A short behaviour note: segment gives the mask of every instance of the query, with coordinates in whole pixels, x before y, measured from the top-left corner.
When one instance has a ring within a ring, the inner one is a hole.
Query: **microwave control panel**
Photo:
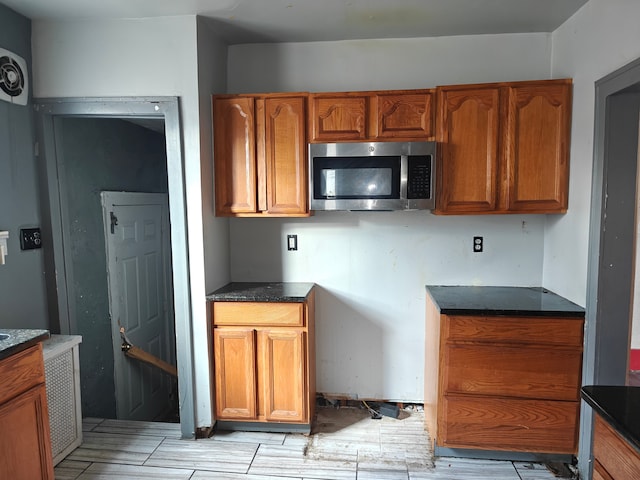
[[[431,199],[431,166],[432,164],[430,155],[409,155],[408,160],[407,199]]]

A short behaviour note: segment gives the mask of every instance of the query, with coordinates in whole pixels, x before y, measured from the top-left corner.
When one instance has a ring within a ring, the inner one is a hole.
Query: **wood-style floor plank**
[[[543,464],[454,458],[434,458],[428,434],[424,429],[424,416],[421,410],[401,410],[398,418],[372,419],[368,410],[355,408],[319,408],[311,436],[297,433],[232,432],[216,431],[209,439],[181,440],[179,424],[92,419],[83,419],[84,443],[55,468],[56,480],[166,479],[215,480],[559,480]]]

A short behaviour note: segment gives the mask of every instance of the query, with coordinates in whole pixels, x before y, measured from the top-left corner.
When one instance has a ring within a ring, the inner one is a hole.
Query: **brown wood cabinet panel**
[[[25,391],[39,384],[43,384],[45,381],[43,360],[39,351],[41,345],[38,344],[0,361],[0,377],[2,385],[0,389],[0,404],[5,402]]]
[[[50,439],[50,431],[47,404],[46,387],[42,384],[34,387],[0,407],[0,450],[3,454],[0,463],[0,478],[16,480],[41,480],[54,479],[54,475]]]
[[[443,394],[457,393],[560,400],[579,400],[579,393],[582,351],[578,349],[564,349],[560,347],[551,348],[520,345],[509,346],[484,344],[447,344],[444,353]]]
[[[571,99],[572,80],[568,79],[437,87],[437,106],[436,137],[439,143],[438,184],[438,198],[435,213],[444,214],[519,213],[563,213],[567,211],[568,194]]]
[[[581,379],[583,318],[563,317],[531,317],[476,315],[444,315],[428,294],[426,303],[425,386],[425,424],[435,447],[502,451],[574,454],[577,448],[578,419],[580,406],[579,393]]]
[[[571,107],[571,82],[554,82],[517,84],[508,88],[508,99],[509,105],[506,132],[506,148],[505,153],[508,179],[507,210],[527,212],[566,212],[568,203],[568,172]]]
[[[220,420],[252,422],[267,422],[311,425],[315,411],[315,293],[312,288],[304,302],[229,302],[213,301],[210,310],[212,318],[216,409],[216,418]]]
[[[267,94],[263,95],[212,96],[213,110],[215,190],[216,215],[253,217],[276,216],[309,216],[308,201],[306,118],[307,94]]]
[[[612,479],[619,480],[636,480],[640,478],[640,455],[605,421],[597,413],[594,417],[594,432],[593,455],[602,468],[601,472],[603,477],[608,473]]]
[[[268,421],[301,422],[307,418],[306,403],[307,396],[305,377],[306,366],[305,355],[305,332],[297,329],[258,330],[258,348],[260,352],[258,359],[258,370],[262,375],[262,390],[263,399],[259,404],[264,405],[264,409],[260,414]]]
[[[389,139],[394,140],[404,139],[415,140],[425,140],[434,138],[433,124],[432,91],[417,91],[412,93],[392,91],[388,93],[377,92],[372,95],[371,122],[373,132],[372,136],[381,140]]]
[[[257,211],[256,137],[255,126],[255,110],[254,99],[250,97],[213,98],[214,149],[215,197],[216,215],[230,215],[240,213],[252,213]]]
[[[303,303],[287,302],[280,303],[274,302],[214,302],[213,307],[213,322],[215,326],[224,325],[278,326],[304,326]]]
[[[599,461],[595,460],[594,459],[592,480],[616,480],[610,476],[606,470]]]
[[[439,427],[438,444],[444,447],[500,450],[568,454],[576,454],[577,448],[579,402],[563,402],[467,396],[445,396],[443,400],[443,409]]]
[[[310,100],[311,104],[310,113],[311,118],[310,141],[323,142],[334,142],[356,140],[363,140],[368,137],[367,124],[369,113],[369,95],[365,93],[359,94],[340,93],[328,94],[310,94]]]
[[[257,417],[256,404],[256,383],[255,374],[256,356],[255,333],[253,329],[224,328],[216,328],[214,332],[214,365],[216,390],[215,398],[216,402],[215,409],[217,419],[253,419]]]
[[[303,214],[308,212],[307,162],[306,143],[306,99],[303,97],[265,98],[264,128],[265,136],[264,144],[265,148],[266,176],[266,198],[267,202],[265,210],[272,214]]]
[[[45,480],[54,479],[44,368],[42,345],[39,343],[0,361],[0,446],[1,458],[0,465],[0,479],[24,480],[41,479]]]
[[[444,326],[444,334],[447,341],[464,341],[502,343],[556,345],[572,346],[582,348],[584,322],[582,318],[523,317],[507,318],[503,317],[447,316]]]
[[[436,213],[484,213],[496,210],[498,199],[499,154],[501,145],[499,121],[500,117],[500,88],[493,86],[487,87],[478,86],[466,89],[442,87],[438,91],[438,101],[437,140],[439,144],[438,152]]]

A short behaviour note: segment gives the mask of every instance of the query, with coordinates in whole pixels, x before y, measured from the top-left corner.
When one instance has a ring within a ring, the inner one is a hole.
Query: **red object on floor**
[[[635,371],[640,371],[640,349],[631,349],[630,352],[630,370]]]

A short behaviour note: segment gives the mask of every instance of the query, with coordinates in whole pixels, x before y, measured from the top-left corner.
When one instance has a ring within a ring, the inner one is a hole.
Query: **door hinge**
[[[113,211],[111,211],[110,214],[111,228],[110,226],[111,231],[111,235],[115,233],[115,226],[118,225],[118,220]]]

